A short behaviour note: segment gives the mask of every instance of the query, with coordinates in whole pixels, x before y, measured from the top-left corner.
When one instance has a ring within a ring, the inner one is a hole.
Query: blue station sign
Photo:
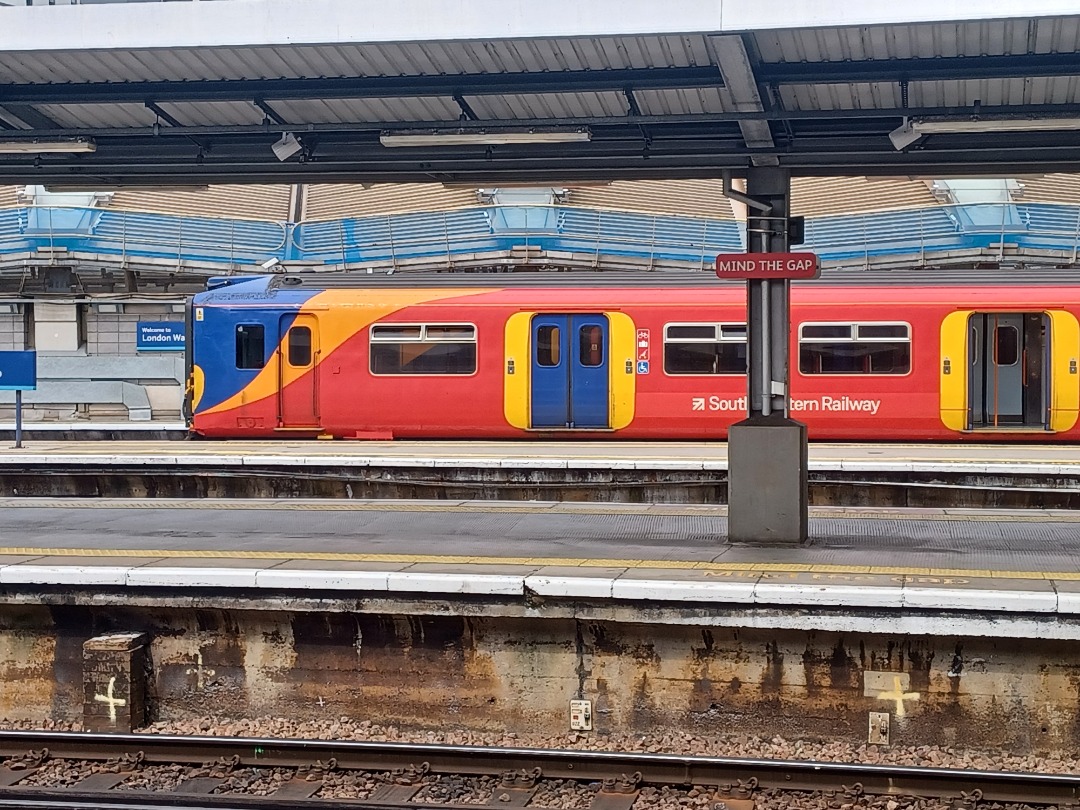
[[[0,351],[0,390],[35,390],[37,381],[36,351]]]
[[[136,347],[137,351],[183,351],[185,347],[185,325],[181,322],[137,322]]]

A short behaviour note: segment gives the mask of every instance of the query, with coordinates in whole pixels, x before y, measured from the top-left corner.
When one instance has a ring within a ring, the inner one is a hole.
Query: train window
[[[802,335],[804,339],[850,339],[852,336],[853,324],[808,324],[803,327]]]
[[[604,356],[604,338],[602,328],[598,325],[585,325],[579,329],[579,353],[580,365],[588,367],[594,367],[602,365]]]
[[[288,333],[288,361],[291,366],[298,367],[304,367],[310,365],[312,358],[312,337],[311,328],[304,326],[297,326],[290,329]]]
[[[410,339],[419,340],[422,336],[422,326],[392,325],[394,326],[374,326],[372,329],[372,339]]]
[[[665,327],[664,356],[664,370],[668,375],[745,374],[747,369],[746,360],[746,324],[711,323],[707,324],[670,324]]]
[[[475,340],[475,327],[470,325],[460,326],[455,325],[453,326],[430,326],[426,327],[426,338],[430,340],[458,340],[462,339]]]
[[[544,367],[551,367],[558,366],[560,361],[560,328],[553,325],[542,325],[537,328],[536,341],[536,360],[538,365]]]
[[[475,373],[477,361],[477,342],[475,325],[398,325],[373,326],[371,330],[370,353],[370,371],[376,375],[465,375]]]
[[[236,366],[240,369],[262,369],[265,365],[265,333],[264,326],[260,324],[242,324],[237,326],[235,342],[236,356]]]
[[[712,341],[716,339],[716,324],[710,324],[708,325],[669,325],[667,328],[667,338],[670,340],[705,340]]]
[[[999,366],[1008,366],[1015,365],[1019,359],[1019,336],[1017,328],[1011,325],[999,326],[995,327],[994,356],[994,363]]]
[[[799,355],[799,370],[803,375],[826,374],[862,374],[879,375],[906,374],[910,372],[911,360],[910,326],[905,323],[854,323],[820,324],[803,324],[800,328]]]
[[[860,339],[877,338],[895,338],[907,340],[908,335],[908,328],[906,324],[859,324],[857,334]]]

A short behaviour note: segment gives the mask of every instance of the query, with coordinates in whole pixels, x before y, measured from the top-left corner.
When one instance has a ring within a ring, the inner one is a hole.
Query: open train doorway
[[[1050,429],[1051,364],[1050,359],[1050,318],[1043,312],[1009,313],[993,313],[973,312],[969,319],[969,429]]]

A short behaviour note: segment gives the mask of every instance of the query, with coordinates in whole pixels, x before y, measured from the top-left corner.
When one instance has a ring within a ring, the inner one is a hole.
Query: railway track
[[[714,810],[748,810],[777,792],[823,792],[847,804],[867,795],[937,797],[962,810],[975,810],[980,802],[1012,802],[1031,805],[1075,805],[1080,799],[1080,776],[978,771],[818,762],[542,749],[518,749],[421,744],[42,732],[0,731],[0,807],[51,808],[110,808],[117,810],[139,807],[208,808],[312,808],[318,810],[369,808],[384,810],[490,806],[525,807],[546,781],[559,780],[589,785],[592,810],[630,810],[644,788],[692,789],[709,796]],[[269,796],[257,796],[226,792],[231,774],[250,768],[287,770]],[[483,778],[488,784],[486,799],[458,803],[424,793],[425,787],[445,778]],[[158,766],[169,766],[180,777],[171,790],[153,791],[122,788],[124,782]],[[369,795],[346,799],[318,796],[324,785],[356,772],[367,774]],[[47,784],[52,771],[68,773],[62,788]]]

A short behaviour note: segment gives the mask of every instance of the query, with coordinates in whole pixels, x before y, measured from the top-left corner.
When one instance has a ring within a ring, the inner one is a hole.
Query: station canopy
[[[837,2],[765,4],[750,0],[510,0],[447,3],[442,0],[220,0],[216,2],[108,3],[44,6],[0,5],[0,183],[87,187],[255,182],[437,182],[467,185],[543,184],[642,178],[711,178],[757,166],[783,166],[796,175],[1009,175],[1080,170],[1080,17],[1072,0],[970,3],[923,0],[889,4]]]

